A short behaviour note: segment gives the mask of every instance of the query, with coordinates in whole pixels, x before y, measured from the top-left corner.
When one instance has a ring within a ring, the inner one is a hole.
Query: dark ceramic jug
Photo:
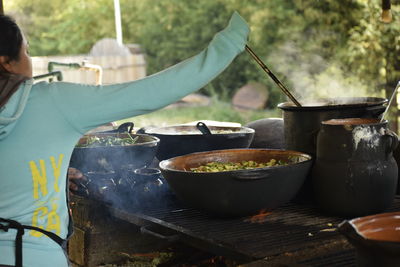
[[[317,146],[316,159],[312,171],[312,179],[316,203],[325,211],[332,214],[343,216],[362,216],[382,212],[391,205],[394,199],[397,185],[397,165],[392,153],[398,144],[398,138],[393,132],[387,129],[387,121],[381,122],[377,119],[349,118],[351,119],[334,119],[322,122],[317,139]]]
[[[392,212],[357,218],[348,221],[344,221],[339,225],[338,229],[356,249],[357,255],[357,266],[368,267],[376,266],[383,267],[394,267],[400,266],[400,212]]]

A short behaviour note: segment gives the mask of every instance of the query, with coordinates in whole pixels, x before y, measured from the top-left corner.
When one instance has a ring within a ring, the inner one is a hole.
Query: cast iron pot
[[[347,98],[330,98],[320,99],[315,101],[302,103],[303,107],[297,107],[291,102],[280,103],[278,107],[283,110],[285,145],[285,149],[300,151],[315,156],[316,150],[316,140],[317,134],[320,128],[320,123],[325,120],[347,118],[378,118],[384,112],[385,108],[384,104],[387,103],[387,99],[372,97],[349,97]]]
[[[194,153],[161,161],[159,165],[163,176],[169,184],[172,191],[176,193],[177,197],[189,205],[212,215],[220,217],[237,217],[256,214],[264,209],[273,209],[291,200],[295,195],[301,186],[310,169],[312,161],[311,156],[300,152],[280,150],[258,149],[228,149]],[[253,160],[260,163],[269,161],[271,159],[281,160],[292,162],[287,165],[253,169],[219,172],[193,172],[189,169],[211,162],[237,162]]]
[[[157,137],[145,134],[117,133],[112,132],[110,133],[96,133],[88,135],[84,135],[78,142],[80,144],[85,144],[88,137],[91,136],[115,136],[126,137],[129,135],[133,138],[138,137],[137,142],[131,145],[120,146],[122,145],[91,147],[75,147],[71,156],[70,166],[78,169],[83,172],[119,171],[122,168],[129,168],[131,169],[142,168],[149,165],[153,160],[157,151],[158,145],[160,140]]]
[[[391,212],[362,217],[344,221],[339,225],[338,229],[356,249],[357,255],[357,266],[361,266],[370,267],[374,266],[391,267],[400,266],[400,216],[400,212]]]
[[[239,148],[248,148],[254,136],[255,131],[253,129],[246,127],[231,127],[207,126],[200,122],[195,126],[183,125],[177,126],[155,127],[143,128],[138,131],[143,133],[152,135],[158,137],[160,140],[159,148],[156,155],[157,159],[161,161],[170,158],[195,152],[207,151],[224,149]]]
[[[278,107],[283,110],[284,129],[285,149],[299,151],[309,154],[315,158],[316,152],[317,135],[320,129],[321,122],[330,119],[353,118],[379,118],[386,108],[383,104],[387,103],[387,99],[374,97],[344,97],[342,98],[325,98],[307,102],[303,102],[301,107],[297,107],[291,102],[280,103]],[[311,177],[308,177],[298,195],[295,199],[296,202],[314,202],[314,193],[312,189]]]

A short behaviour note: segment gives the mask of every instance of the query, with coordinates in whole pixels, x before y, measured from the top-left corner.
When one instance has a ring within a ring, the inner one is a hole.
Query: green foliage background
[[[122,14],[124,43],[139,43],[147,54],[149,74],[159,71],[191,56],[203,49],[213,36],[217,32],[225,27],[233,11],[237,10],[248,22],[251,28],[249,45],[281,80],[300,98],[320,96],[327,97],[352,92],[356,94],[382,94],[378,89],[381,84],[393,84],[399,79],[400,69],[400,53],[399,0],[391,1],[394,21],[390,24],[380,23],[380,1],[356,0],[348,1],[326,0],[321,1],[309,0],[203,0],[199,1],[179,0],[120,0]],[[95,42],[102,38],[115,36],[113,0],[33,0],[5,1],[5,12],[15,17],[28,36],[32,55],[37,56],[87,53]],[[247,54],[243,53],[216,79],[201,91],[212,96],[216,94],[223,98],[231,97],[236,89],[251,81],[258,81],[267,85],[269,96],[269,107],[275,107],[277,103],[286,100],[280,90],[266,75]]]

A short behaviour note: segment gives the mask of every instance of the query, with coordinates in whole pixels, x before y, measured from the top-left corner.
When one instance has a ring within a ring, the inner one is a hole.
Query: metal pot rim
[[[388,121],[386,120],[381,121],[380,119],[376,118],[344,118],[340,119],[331,119],[322,121],[321,124],[325,126],[355,126],[369,126],[384,125],[388,124]]]
[[[295,105],[291,102],[287,102],[279,103],[277,107],[283,110],[288,111],[319,110],[344,109],[350,109],[360,107],[364,107],[377,106],[382,105],[388,102],[388,99],[384,98],[374,97],[341,97],[339,98],[321,98],[310,101],[306,101],[303,105],[304,106],[299,107]],[[321,101],[326,105],[320,105]]]
[[[150,135],[171,136],[204,136],[195,126],[191,125],[172,125],[174,126],[156,127],[150,127],[145,129],[145,133]],[[233,130],[233,132],[225,133],[213,133],[210,135],[222,136],[226,135],[249,134],[255,133],[255,130],[251,128],[242,126],[240,127],[218,126],[207,126],[211,130]],[[193,130],[199,132],[195,134],[193,133],[186,133],[185,135],[184,131],[192,132]],[[183,134],[179,133],[180,129]],[[167,132],[170,130],[172,132]]]
[[[100,149],[98,148],[105,149],[117,149],[128,147],[150,146],[157,146],[161,140],[157,137],[152,135],[146,134],[145,134],[144,134],[122,133],[123,134],[128,134],[132,136],[133,137],[138,136],[142,136],[150,139],[149,140],[149,141],[127,145],[122,145],[104,146],[84,147],[79,147],[75,146],[74,149]],[[80,140],[89,136],[113,136],[117,135],[121,133],[106,133],[101,132],[97,133],[94,133],[85,135],[80,138]]]
[[[175,157],[161,161],[159,164],[161,170],[186,173],[187,171],[179,169],[175,169],[168,166],[173,161],[177,158],[181,158],[204,154],[217,154],[221,152],[237,151],[239,150],[241,151],[245,150],[250,151],[267,151],[271,152],[278,151],[276,152],[282,151],[290,153],[290,155],[295,155],[300,157],[304,157],[305,159],[299,162],[292,163],[288,165],[283,165],[261,168],[248,169],[242,170],[238,170],[219,172],[189,172],[195,175],[199,174],[204,175],[204,174],[213,175],[220,173],[229,174],[235,173],[250,172],[256,172],[268,170],[285,168],[288,166],[298,165],[301,164],[305,164],[314,159],[311,155],[302,152],[290,150],[276,149],[251,148],[245,148],[243,149],[231,149],[217,150],[209,151],[197,152]]]

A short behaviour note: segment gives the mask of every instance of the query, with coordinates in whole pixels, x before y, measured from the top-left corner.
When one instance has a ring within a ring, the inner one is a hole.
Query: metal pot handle
[[[231,176],[235,179],[242,180],[253,180],[270,178],[271,174],[270,172],[262,171],[253,171],[249,172],[237,173]]]
[[[179,235],[174,235],[166,236],[155,232],[150,230],[145,226],[142,226],[140,229],[140,231],[141,233],[150,235],[169,242],[175,242],[179,240]]]
[[[198,122],[196,125],[196,128],[204,135],[210,135],[212,134],[210,130],[206,124],[202,122]]]
[[[379,105],[377,106],[366,107],[365,112],[363,112],[363,116],[361,117],[365,117],[378,118],[383,114],[387,107]]]
[[[390,141],[390,145],[388,147],[386,151],[387,156],[388,155],[394,151],[397,147],[399,144],[399,140],[398,136],[391,130],[387,129],[386,128],[384,136],[386,136],[388,137]]]
[[[139,129],[135,132],[138,134],[146,134],[146,127],[143,127]]]
[[[134,127],[134,123],[132,122],[128,122],[121,124],[117,129],[116,131],[119,133],[126,133],[124,132],[132,133],[132,131]]]

